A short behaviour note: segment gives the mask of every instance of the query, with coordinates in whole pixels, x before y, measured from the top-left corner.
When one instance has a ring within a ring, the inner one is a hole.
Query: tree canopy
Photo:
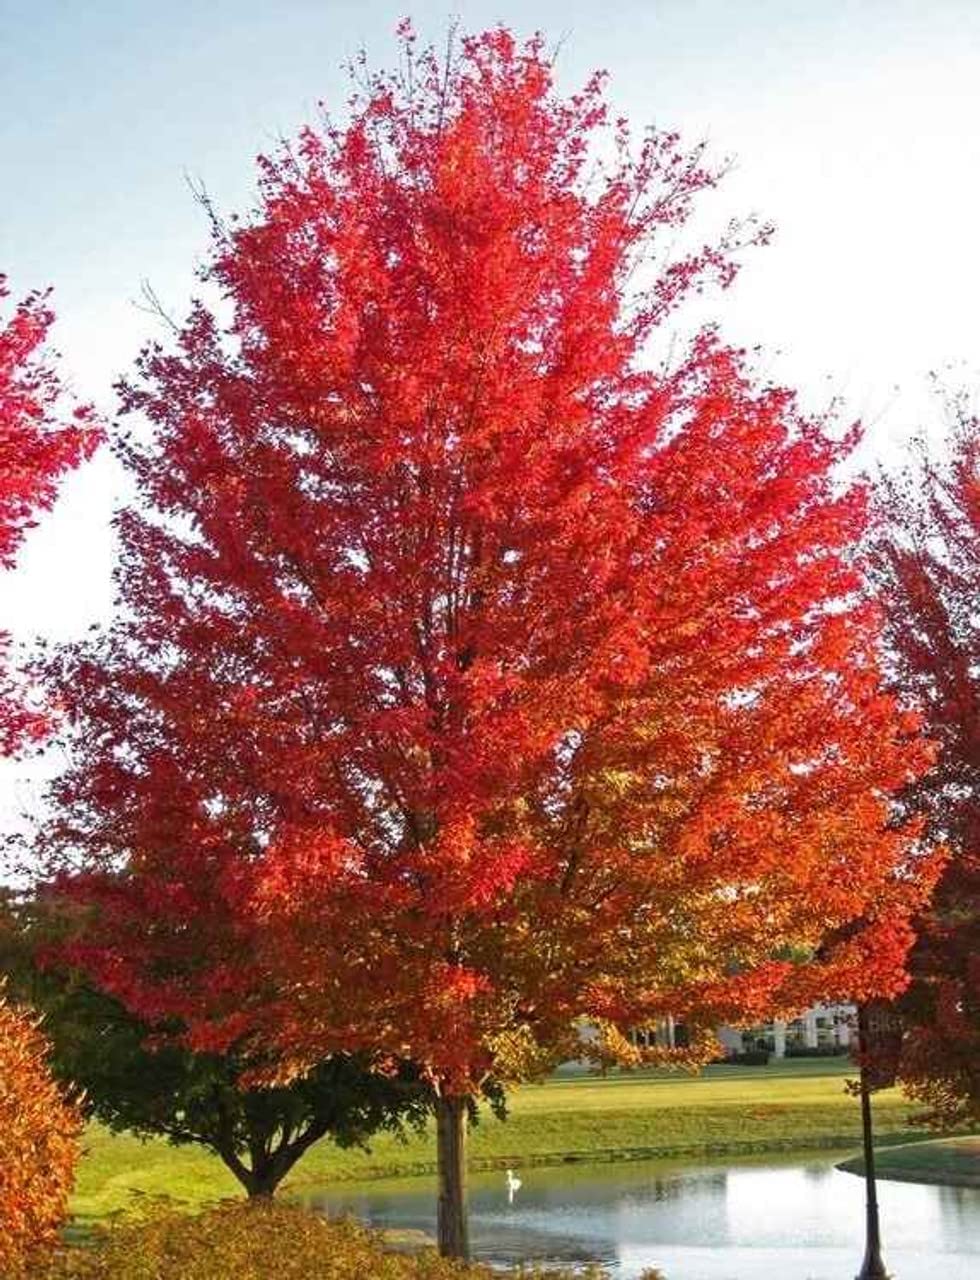
[[[980,617],[977,612],[980,582],[980,427],[961,397],[950,405],[955,420],[948,460],[923,449],[918,470],[883,485],[877,560],[882,603],[888,616],[887,642],[894,678],[911,705],[919,710],[938,753],[933,767],[904,794],[907,809],[926,816],[934,840],[946,844],[950,857],[929,906],[915,920],[917,939],[910,957],[911,984],[898,1004],[908,1029],[899,1072],[907,1090],[927,1105],[927,1119],[944,1126],[980,1119]]]

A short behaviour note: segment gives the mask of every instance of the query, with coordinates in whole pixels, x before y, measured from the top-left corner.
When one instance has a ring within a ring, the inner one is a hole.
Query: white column
[[[804,1031],[804,1041],[806,1046],[810,1048],[817,1047],[818,1043],[817,1016],[815,1009],[810,1009],[803,1015]]]
[[[775,1020],[773,1023],[774,1047],[774,1058],[781,1059],[785,1057],[786,1047],[786,1024],[784,1020]]]

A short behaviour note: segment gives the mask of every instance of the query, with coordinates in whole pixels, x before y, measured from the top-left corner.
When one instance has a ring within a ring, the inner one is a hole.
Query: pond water
[[[659,1266],[668,1280],[853,1280],[863,1256],[864,1192],[862,1180],[832,1167],[847,1153],[821,1153],[813,1156],[775,1157],[737,1163],[645,1162],[516,1170],[522,1184],[509,1201],[504,1172],[470,1176],[470,1222],[473,1257],[489,1262],[544,1261],[569,1263],[602,1262],[618,1280],[635,1280],[646,1267]],[[895,1280],[976,1280],[980,1275],[980,1189],[930,1186],[880,1181],[879,1190],[885,1262]],[[435,1231],[435,1184],[433,1178],[410,1178],[336,1187],[304,1195],[305,1204],[331,1215],[350,1213],[377,1227]]]

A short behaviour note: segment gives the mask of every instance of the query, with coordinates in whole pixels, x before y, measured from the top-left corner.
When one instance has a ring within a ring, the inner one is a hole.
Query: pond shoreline
[[[799,1139],[779,1138],[743,1140],[723,1140],[707,1143],[626,1147],[534,1153],[515,1153],[496,1156],[471,1156],[467,1162],[467,1172],[474,1174],[520,1168],[557,1168],[567,1165],[590,1164],[627,1164],[651,1161],[689,1161],[693,1163],[706,1158],[722,1157],[737,1162],[742,1157],[844,1150],[860,1147],[860,1135],[851,1132],[820,1135],[803,1135]],[[334,1170],[331,1183],[368,1182],[436,1175],[437,1163],[433,1158],[360,1168]],[[899,1132],[885,1136],[878,1145],[879,1149],[897,1145],[909,1146],[928,1139],[913,1132]],[[322,1184],[323,1180],[315,1175],[301,1173],[285,1182],[282,1190],[288,1195],[292,1189]]]

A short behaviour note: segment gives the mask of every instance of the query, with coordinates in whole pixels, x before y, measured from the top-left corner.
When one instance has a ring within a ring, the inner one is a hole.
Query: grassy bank
[[[619,1074],[604,1078],[569,1076],[521,1088],[512,1095],[510,1119],[501,1123],[487,1114],[470,1136],[471,1168],[481,1168],[711,1154],[741,1155],[755,1152],[859,1145],[858,1103],[844,1091],[844,1080],[854,1072],[846,1061],[805,1059],[748,1068],[710,1067],[700,1077],[652,1072]],[[176,1149],[161,1141],[143,1143],[126,1135],[113,1136],[95,1125],[89,1129],[73,1205],[78,1224],[84,1226],[128,1205],[136,1195],[169,1195],[196,1205],[240,1193],[238,1186],[216,1158],[196,1148]],[[372,1142],[370,1151],[342,1151],[325,1141],[310,1151],[289,1180],[293,1186],[433,1171],[435,1154],[431,1132],[402,1144],[384,1135]],[[919,1136],[907,1126],[908,1106],[896,1091],[886,1091],[874,1100],[878,1137],[909,1138]]]
[[[980,1187],[980,1136],[967,1136],[899,1145],[876,1151],[875,1156],[876,1173],[879,1177],[891,1180],[970,1187]],[[849,1172],[863,1175],[864,1163],[860,1156],[841,1163],[839,1167]]]

